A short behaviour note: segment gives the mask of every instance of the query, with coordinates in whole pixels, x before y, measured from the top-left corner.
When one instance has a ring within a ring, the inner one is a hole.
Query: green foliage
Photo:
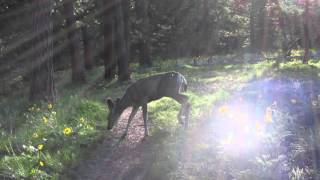
[[[170,132],[171,131],[176,130],[177,124],[178,126],[177,116],[180,109],[180,105],[175,100],[168,98],[163,98],[159,100],[152,102],[148,105],[150,113],[150,117],[152,121],[155,128],[165,130]],[[192,106],[191,108],[190,117],[189,123],[191,126],[196,123],[196,120],[200,118],[203,112],[208,112],[205,110],[209,110],[214,102],[225,100],[229,95],[229,93],[223,90],[220,90],[212,94],[197,94],[194,92],[188,92],[189,101]]]
[[[88,146],[95,141],[101,131],[106,125],[106,116],[107,112],[104,105],[95,101],[92,101],[75,96],[73,96],[53,105],[49,104],[33,105],[27,109],[24,115],[25,122],[16,133],[13,137],[9,135],[1,138],[1,148],[5,147],[6,154],[1,160],[1,164],[0,169],[14,177],[19,179],[23,178],[50,179],[58,177],[58,173],[62,171],[66,166],[78,161],[81,154],[83,154],[87,147],[83,149],[83,146]]]
[[[280,63],[280,66],[276,73],[276,75],[283,76],[287,76],[297,78],[315,78],[319,77],[319,75],[318,71],[320,67],[320,63],[316,61],[311,61],[307,64],[303,64],[301,61],[297,61],[296,60],[292,61],[283,63]]]
[[[150,119],[151,117],[153,123],[157,128],[162,129],[170,130],[171,129],[175,129],[175,128],[177,124],[177,115],[179,111],[179,107],[178,103],[171,99],[167,98],[163,98],[160,100],[152,102],[148,105],[150,113]]]

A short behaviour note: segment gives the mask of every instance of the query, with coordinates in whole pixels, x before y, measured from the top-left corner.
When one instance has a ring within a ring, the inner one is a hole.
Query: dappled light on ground
[[[129,128],[128,133],[123,142],[122,145],[133,146],[133,147],[143,140],[144,134],[144,130],[142,116],[141,111],[139,111],[135,116],[130,127]],[[118,121],[117,125],[112,129],[112,131],[116,137],[114,138],[120,138],[123,134],[127,125],[128,121],[128,118],[131,112],[131,108],[127,108],[129,109],[125,110]]]
[[[249,152],[258,149],[260,144],[263,143],[263,139],[268,136],[266,129],[270,121],[264,119],[266,115],[270,119],[268,110],[264,115],[260,109],[263,107],[258,107],[251,103],[247,102],[241,98],[237,101],[232,104],[224,105],[218,109],[215,113],[217,116],[215,126],[217,135],[220,140],[220,145],[224,151],[229,152],[233,154],[237,154],[243,152]]]

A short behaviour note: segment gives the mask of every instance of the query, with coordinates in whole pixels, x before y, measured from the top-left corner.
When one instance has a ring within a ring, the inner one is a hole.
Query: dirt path
[[[143,137],[144,129],[143,131],[141,112],[139,112],[133,121],[132,127],[129,130],[128,137],[116,147],[111,147],[118,143],[110,138],[111,139],[106,139],[103,143],[83,165],[75,170],[70,178],[82,180],[146,180],[150,179],[157,180],[164,180],[168,178],[168,172],[161,172],[164,169],[160,169],[159,172],[153,172],[152,166],[159,160],[158,155],[164,147],[162,141],[168,138],[169,134],[164,132],[160,132],[144,140]],[[196,126],[189,130],[181,149],[177,149],[180,153],[182,162],[184,162],[185,168],[192,164],[193,158],[196,154],[194,147],[203,144],[208,144],[208,141],[212,141],[212,136],[208,136],[212,130],[212,126],[203,126],[207,121],[203,121]],[[120,137],[122,131],[126,124],[126,120],[125,118],[129,116],[130,110],[127,110],[121,118],[117,127],[114,131],[115,136]],[[179,178],[184,179],[182,174]],[[188,170],[183,168],[183,172]]]
[[[133,120],[126,139],[121,142],[118,139],[122,134],[126,125],[131,109],[127,109],[122,115],[117,126],[112,131],[113,135],[105,139],[103,143],[96,149],[92,152],[90,157],[78,167],[75,168],[68,173],[68,179],[91,180],[115,180],[119,179],[124,180],[143,179],[155,157],[155,153],[157,152],[157,146],[159,146],[159,141],[158,137],[165,138],[165,134],[152,136],[144,140],[144,132],[142,116],[142,111],[138,112]]]
[[[159,160],[158,155],[164,147],[162,141],[168,138],[168,134],[164,132],[160,132],[151,136],[144,140],[143,138],[144,132],[141,112],[139,112],[132,122],[132,126],[130,127],[128,137],[117,146],[117,142],[113,136],[105,140],[100,147],[93,152],[91,157],[82,165],[74,170],[71,176],[72,179],[87,180],[144,180],[142,179],[164,180],[168,178],[168,172],[150,172],[154,170],[150,168]],[[192,163],[192,159],[196,154],[194,147],[203,144],[209,144],[208,141],[211,141],[213,137],[209,135],[212,131],[212,126],[207,124],[207,120],[203,120],[195,127],[189,130],[181,149],[176,149],[180,155],[180,160],[184,163],[183,167],[187,168]],[[131,109],[127,109],[119,121],[118,125],[114,131],[114,136],[120,137],[126,124],[126,119],[129,115]],[[182,174],[178,178],[185,179]],[[188,169],[183,169],[183,171],[188,171]]]

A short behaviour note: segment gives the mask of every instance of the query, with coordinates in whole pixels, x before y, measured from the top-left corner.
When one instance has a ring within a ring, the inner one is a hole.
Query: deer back
[[[184,77],[180,73],[176,72],[170,72],[166,73],[152,76],[142,79],[139,80],[128,87],[124,96],[122,99],[129,101],[134,105],[139,106],[145,103],[162,98],[163,97],[171,97],[182,92],[186,91],[187,83]]]

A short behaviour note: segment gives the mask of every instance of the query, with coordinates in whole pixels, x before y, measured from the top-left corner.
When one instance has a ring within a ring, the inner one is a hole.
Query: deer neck
[[[131,99],[130,97],[125,94],[120,100],[118,105],[119,111],[120,112],[122,113],[124,110],[130,106],[132,106]]]

